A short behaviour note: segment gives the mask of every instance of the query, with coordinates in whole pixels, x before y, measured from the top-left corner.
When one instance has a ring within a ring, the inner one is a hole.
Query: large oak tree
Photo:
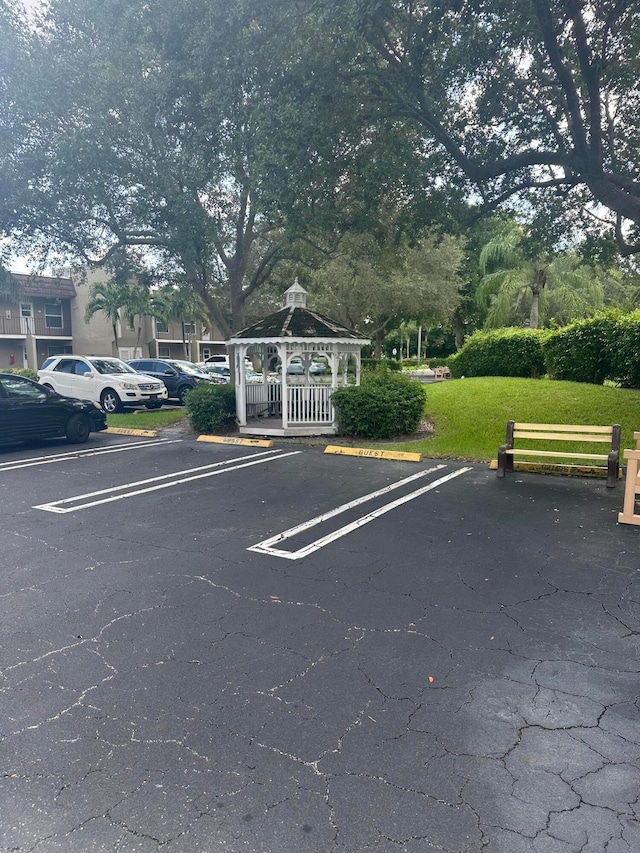
[[[632,0],[374,0],[354,0],[355,13],[366,47],[360,60],[384,106],[381,111],[415,128],[423,137],[422,157],[445,153],[451,175],[465,181],[468,188],[489,210],[515,197],[537,205],[540,191],[551,191],[566,202],[564,215],[590,203],[592,216],[606,220],[623,253],[640,252],[640,7]]]
[[[186,0],[53,0],[21,51],[21,66],[9,69],[3,78],[15,94],[7,121],[13,132],[0,149],[0,176],[4,190],[0,208],[0,231],[11,235],[19,249],[51,256],[51,250],[96,266],[127,252],[134,263],[153,268],[158,278],[189,286],[202,298],[213,321],[225,334],[243,325],[247,300],[268,279],[279,260],[291,256],[301,238],[313,242],[314,229],[339,240],[340,233],[370,212],[369,200],[357,199],[349,188],[358,184],[360,128],[357,117],[333,94],[341,78],[327,59],[335,32],[318,30],[312,11],[300,15],[293,4]]]

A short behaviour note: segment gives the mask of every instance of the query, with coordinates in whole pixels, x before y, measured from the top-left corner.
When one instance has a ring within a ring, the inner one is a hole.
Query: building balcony
[[[72,337],[70,325],[63,324],[59,326],[52,326],[43,318],[28,318],[0,316],[0,335],[21,338],[28,336],[41,337]]]

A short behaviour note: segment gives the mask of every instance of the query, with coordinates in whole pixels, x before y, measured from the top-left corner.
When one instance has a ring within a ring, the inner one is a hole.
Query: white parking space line
[[[88,457],[140,449],[153,446],[181,443],[184,439],[161,439],[156,441],[135,442],[108,446],[104,448],[89,448],[44,456],[34,457],[21,460],[14,460],[10,462],[0,463],[0,472],[9,471],[18,469]]]
[[[32,508],[54,513],[68,513],[123,499],[128,498],[228,472],[299,454],[303,451],[295,451],[284,453],[278,450],[270,450],[259,453],[218,462],[208,465],[176,472],[101,490],[36,506]]]
[[[297,560],[307,556],[392,510],[422,495],[471,470],[470,466],[461,468],[438,479],[373,511],[295,551],[287,551],[273,547],[277,543],[281,543],[337,515],[418,479],[444,467],[444,465],[438,465],[350,502],[248,548],[247,550],[293,560]]]

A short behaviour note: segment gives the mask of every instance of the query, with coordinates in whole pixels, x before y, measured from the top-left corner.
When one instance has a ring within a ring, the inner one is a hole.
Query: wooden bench
[[[613,488],[620,471],[619,459],[620,451],[621,425],[606,426],[543,424],[508,421],[505,442],[498,450],[497,477],[504,477],[506,471],[513,471],[514,456],[542,457],[559,460],[564,459],[580,460],[584,463],[591,461],[602,464],[594,466],[607,471],[607,488]],[[608,453],[578,452],[570,449],[560,450],[522,446],[515,447],[514,443],[522,441],[540,442],[593,443],[609,444]]]
[[[451,373],[449,368],[445,366],[433,368],[434,378],[435,381],[442,381],[451,378]]]

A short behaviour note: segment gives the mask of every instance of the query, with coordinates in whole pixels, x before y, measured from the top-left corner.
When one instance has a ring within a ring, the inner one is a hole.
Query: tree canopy
[[[515,197],[535,205],[541,191],[553,192],[564,203],[564,216],[590,203],[599,218],[615,232],[621,252],[640,252],[640,182],[637,177],[640,146],[640,7],[631,0],[464,0],[382,0],[374,3],[355,0],[359,25],[369,49],[368,75],[385,104],[380,110],[415,128],[422,136],[426,157],[446,153],[448,170],[467,182],[468,190],[479,195],[486,210]]]
[[[640,253],[640,8],[630,0],[257,0],[53,0],[29,29],[17,14],[18,0],[0,0],[0,229],[22,253],[117,266],[123,252],[131,269],[146,270],[155,282],[187,287],[201,297],[211,320],[225,334],[244,325],[247,305],[284,264],[294,272],[305,266],[324,268],[333,256],[339,266],[350,251],[373,304],[379,272],[359,253],[364,239],[378,258],[418,241],[426,227],[437,225],[444,233],[461,234],[470,219],[507,205],[519,219],[539,218],[540,232],[554,239],[571,227],[616,237],[620,253]],[[471,282],[454,315],[459,337],[470,315],[476,282]],[[401,301],[406,277],[387,275]]]

